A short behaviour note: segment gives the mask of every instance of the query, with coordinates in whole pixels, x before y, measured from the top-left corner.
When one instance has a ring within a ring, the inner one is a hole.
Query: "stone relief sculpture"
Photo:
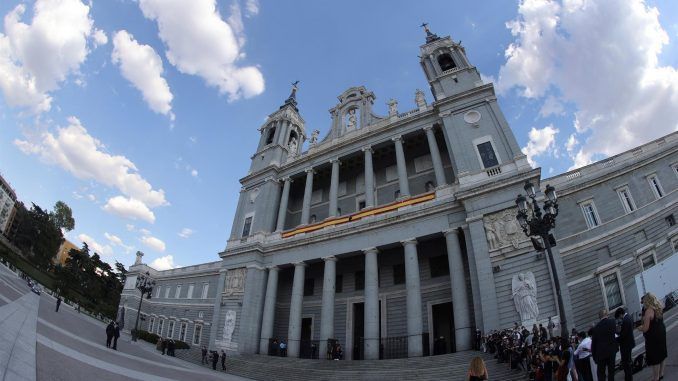
[[[506,209],[500,212],[485,216],[483,220],[489,247],[490,250],[495,250],[503,247],[510,246],[518,249],[520,242],[527,239],[522,232],[520,227],[516,219],[515,211],[511,209]]]
[[[354,108],[349,111],[349,113],[347,125],[347,129],[350,130],[355,129],[357,126],[357,118],[355,114],[355,110],[357,110]]]
[[[237,268],[235,269],[228,270],[225,279],[225,288],[224,293],[227,295],[231,295],[244,292],[244,284],[246,273],[246,268]]]
[[[396,100],[392,99],[390,99],[387,104],[389,107],[389,116],[395,116],[398,114],[398,110],[397,109],[398,103]]]
[[[320,131],[316,129],[317,130],[313,130],[313,131],[311,134],[310,140],[310,144],[316,144],[318,140],[318,138]]]
[[[417,89],[415,93],[415,102],[416,104],[419,109],[426,108],[426,106],[427,106],[424,92],[420,89]]]
[[[515,306],[521,318],[522,325],[528,327],[535,323],[539,314],[537,302],[537,293],[536,282],[534,274],[530,271],[513,275],[512,284],[512,294]]]
[[[232,335],[234,331],[235,327],[236,319],[236,311],[232,310],[226,311],[224,327],[223,338],[226,343],[230,343],[232,339]]]

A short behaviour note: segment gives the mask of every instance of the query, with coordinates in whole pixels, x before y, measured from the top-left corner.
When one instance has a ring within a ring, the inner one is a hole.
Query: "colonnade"
[[[404,150],[402,136],[396,136],[391,139],[395,147],[398,178],[401,198],[410,197],[409,183],[406,166],[406,158]],[[443,165],[434,131],[434,126],[432,125],[424,128],[432,161],[437,186],[441,186],[446,184]],[[373,151],[371,146],[361,148],[364,154],[365,202],[367,208],[375,206],[376,202],[374,195],[375,182],[372,155]],[[339,174],[341,162],[339,158],[334,158],[329,161],[331,165],[331,177],[329,195],[328,217],[335,217],[339,215],[337,206],[338,200]],[[300,225],[309,224],[314,175],[316,173],[313,167],[305,168],[306,174]],[[293,180],[290,176],[282,177],[283,188],[279,206],[276,231],[284,230],[289,199],[290,185]]]
[[[467,287],[459,236],[464,233],[457,229],[444,230],[450,273],[450,284],[453,304],[454,334],[457,351],[470,349],[472,341],[472,324]],[[424,352],[422,345],[423,322],[419,262],[416,237],[399,242],[404,247],[404,259],[406,280],[408,357],[422,356]],[[365,263],[364,268],[364,359],[379,359],[379,271],[378,262],[379,250],[374,247],[363,249]],[[299,357],[300,349],[303,298],[306,262],[294,263],[294,275],[289,313],[289,323],[287,335],[288,345],[288,357]],[[323,257],[324,267],[320,329],[321,349],[328,338],[335,338],[335,298],[336,264],[338,259],[334,256]],[[259,353],[268,353],[269,339],[273,336],[279,267],[273,266],[268,268],[268,278],[264,303]]]

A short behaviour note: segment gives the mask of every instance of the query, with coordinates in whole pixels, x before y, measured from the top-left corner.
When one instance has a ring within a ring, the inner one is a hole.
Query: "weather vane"
[[[291,83],[292,87],[292,90],[290,95],[289,98],[291,98],[295,99],[296,97],[296,92],[298,88],[298,86],[297,85],[301,82],[298,80],[294,81],[296,82]]]

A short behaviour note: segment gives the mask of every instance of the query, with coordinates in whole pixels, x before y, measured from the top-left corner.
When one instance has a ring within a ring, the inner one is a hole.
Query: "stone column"
[[[306,179],[304,195],[302,206],[301,225],[309,224],[311,200],[313,185],[313,180],[314,170],[311,168],[306,168]]]
[[[219,325],[219,321],[221,309],[222,295],[224,290],[225,280],[226,273],[228,270],[223,269],[219,271],[219,275],[215,297],[213,314],[211,327],[210,328],[210,339],[209,343],[213,348],[215,345],[217,333],[217,329]]]
[[[329,195],[329,217],[335,217],[338,215],[337,206],[338,191],[339,179],[339,169],[340,161],[337,159],[330,160],[331,166],[332,164],[331,181]]]
[[[423,128],[426,134],[435,174],[436,180],[436,186],[438,187],[442,186],[446,184],[445,176],[442,162],[440,154],[436,140],[434,131],[432,125]]]
[[[454,325],[454,330],[456,351],[470,350],[472,347],[472,330],[471,315],[468,300],[468,291],[466,285],[465,274],[463,262],[463,258],[459,241],[459,230],[455,228],[444,232],[446,240],[448,258],[450,273],[450,282],[452,294]]]
[[[475,268],[476,274],[470,274],[477,277],[479,284],[478,292],[479,300],[474,300],[474,303],[479,303],[482,315],[482,331],[487,332],[500,328],[497,320],[498,312],[496,286],[487,241],[486,233],[483,222],[482,217],[467,218],[469,226],[470,239],[473,250],[472,260],[475,261]]]
[[[292,293],[291,296],[289,321],[288,336],[288,357],[298,357],[300,352],[300,343],[302,318],[303,296],[305,277],[305,269],[307,265],[303,262],[295,263],[295,268]]]
[[[366,207],[372,207],[375,205],[374,194],[374,175],[372,159],[372,151],[371,147],[363,147],[364,157],[364,166],[365,172],[364,176],[365,182],[365,195]]]
[[[406,280],[407,310],[408,353],[408,357],[419,357],[423,355],[422,332],[423,328],[420,277],[417,248],[417,242],[415,237],[401,242],[404,247],[404,253]]]
[[[269,340],[273,335],[273,330],[275,314],[276,301],[277,295],[278,275],[279,269],[275,266],[268,268],[268,277],[264,305],[264,309],[263,313],[259,354],[268,354],[269,344]]]
[[[284,228],[286,217],[289,198],[290,184],[291,186],[292,180],[288,177],[284,177],[283,180],[284,183],[283,186],[282,194],[280,203],[279,208],[277,220],[276,231],[282,231]]]
[[[379,339],[380,335],[379,328],[379,300],[378,277],[378,263],[377,256],[378,250],[375,248],[369,248],[364,250],[365,256],[364,309],[364,360],[371,360],[379,358]]]
[[[240,353],[251,354],[256,354],[259,349],[261,329],[261,325],[264,302],[264,296],[266,285],[266,273],[265,269],[256,265],[248,265],[245,279],[243,300],[239,327],[238,350]]]
[[[400,197],[407,197],[410,195],[407,174],[406,164],[404,151],[402,143],[402,136],[392,138],[395,144],[397,167],[398,175],[399,179],[400,193]]]
[[[335,293],[336,271],[336,263],[337,259],[334,256],[324,257],[324,276],[322,296],[321,318],[320,335],[320,348],[321,350],[326,347],[327,340],[334,337],[334,313]]]
[[[290,124],[290,122],[283,119],[280,123],[280,131],[279,136],[277,141],[279,145],[286,146],[287,142],[285,140],[287,136],[287,131]]]

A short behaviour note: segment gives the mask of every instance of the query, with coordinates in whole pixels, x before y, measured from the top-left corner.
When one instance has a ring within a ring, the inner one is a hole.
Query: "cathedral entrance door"
[[[450,353],[454,350],[455,346],[454,340],[453,309],[451,301],[446,303],[436,304],[431,306],[432,310],[432,327],[433,327],[431,340],[433,340],[433,353],[434,355]]]
[[[353,303],[353,343],[352,360],[359,360],[362,358],[364,345],[363,341],[364,329],[364,303]]]

